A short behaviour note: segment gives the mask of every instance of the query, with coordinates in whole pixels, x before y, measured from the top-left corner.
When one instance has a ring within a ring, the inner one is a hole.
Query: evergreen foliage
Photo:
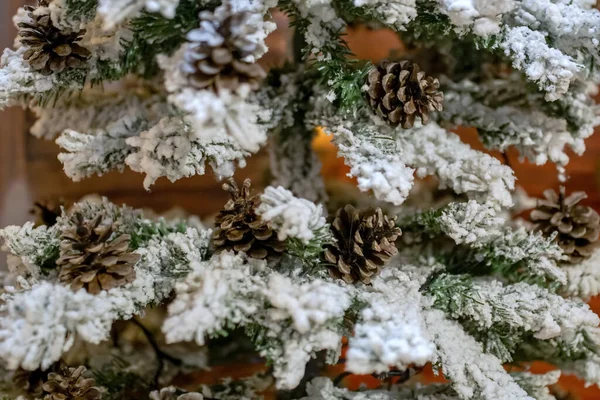
[[[269,141],[270,184],[250,202],[239,226],[222,220],[216,229],[227,237],[228,249],[218,247],[212,230],[193,218],[170,221],[106,201],[78,202],[49,227],[29,223],[0,230],[8,268],[4,271],[0,325],[0,388],[7,393],[18,390],[8,379],[16,372],[53,369],[61,359],[86,365],[106,399],[257,399],[270,390],[288,399],[553,400],[548,386],[556,383],[559,373],[506,372],[505,365],[524,366],[541,359],[592,384],[600,384],[600,320],[583,301],[600,293],[599,250],[571,266],[556,238],[512,217],[529,203],[514,191],[516,178],[510,166],[462,142],[451,127],[473,127],[486,148],[503,152],[512,147],[535,164],[555,163],[562,183],[570,156],[584,152],[586,139],[600,123],[600,111],[593,98],[598,81],[600,12],[589,1],[393,0],[39,0],[36,23],[51,23],[62,33],[82,32],[77,44],[91,54],[83,69],[70,68],[67,47],[31,48],[23,37],[15,50],[6,49],[0,62],[0,107],[19,105],[33,109],[38,119],[30,131],[37,137],[57,141],[65,173],[75,181],[127,167],[144,174],[146,189],[162,176],[172,181],[206,173],[208,163],[218,179],[229,178]],[[406,70],[382,73],[377,60],[358,60],[346,37],[359,25],[395,31],[406,49],[389,57],[418,64],[428,79]],[[188,373],[193,375],[217,362],[206,346],[219,346],[229,356],[246,354],[245,341],[253,345],[252,361],[267,364],[266,372],[254,377],[195,387],[191,393],[172,385]],[[66,249],[73,268],[88,267],[80,277],[83,282],[105,279],[92,267],[105,264],[116,269],[117,259],[106,255],[128,253],[130,282],[95,294],[66,285],[60,278]],[[312,140],[323,131],[330,134],[359,189],[324,181]],[[267,51],[267,38],[276,28],[273,12],[286,13],[294,32],[288,58],[264,72],[258,64]],[[100,240],[78,256],[70,241],[73,217],[95,227]],[[402,376],[377,389],[353,391],[337,386],[349,374],[371,374],[379,378]],[[431,111],[431,120],[398,127],[367,101],[367,92],[388,114]],[[403,379],[429,363],[450,382],[421,387]],[[253,243],[273,239],[279,244],[276,256],[263,259],[249,257]],[[587,241],[595,243],[599,220],[581,210]],[[443,109],[416,97],[439,85],[444,94]],[[346,372],[334,381],[321,376],[324,363],[343,363]],[[373,223],[395,219],[403,235],[381,235]],[[364,219],[333,219],[332,211],[351,204]],[[30,62],[47,62],[41,50],[57,53],[53,66],[42,73]],[[26,37],[30,15],[21,9],[14,21]],[[338,258],[325,251],[334,244],[354,257]],[[362,281],[351,284],[338,278],[358,269]],[[393,97],[382,88],[401,80]],[[329,269],[333,256],[338,273]],[[566,226],[549,217],[559,230]],[[346,343],[345,360],[339,358]]]

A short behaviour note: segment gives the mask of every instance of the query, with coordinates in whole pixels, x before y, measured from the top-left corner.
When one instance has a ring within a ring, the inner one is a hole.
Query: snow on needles
[[[398,270],[388,267],[382,271],[381,275],[372,281],[372,286],[363,288],[357,296],[358,301],[366,303],[366,307],[360,311],[358,321],[354,329],[354,336],[349,339],[349,345],[346,357],[346,370],[358,374],[382,373],[388,371],[392,367],[403,370],[412,364],[423,365],[432,359],[434,348],[423,332],[419,289],[421,282]]]
[[[471,28],[476,35],[485,36],[496,34],[500,32],[501,26],[501,19],[503,15],[511,11],[515,6],[515,0],[492,1],[488,0],[438,0],[442,12],[449,16],[451,23],[457,27],[458,31],[462,33],[466,32]]]
[[[149,304],[160,303],[170,294],[178,274],[189,269],[189,264],[202,258],[207,248],[210,232],[188,228],[186,232],[172,232],[163,237],[152,237],[145,247],[139,247],[136,251],[142,257],[135,266],[136,279],[129,284],[93,295],[82,289],[76,292],[52,279],[53,275],[20,291],[9,287],[3,296],[2,315],[0,319],[0,356],[11,369],[21,367],[29,370],[46,369],[60,358],[74,343],[75,335],[87,342],[96,344],[108,338],[112,323],[119,319],[128,319],[140,312]],[[6,247],[12,251],[19,249],[9,236]],[[37,242],[38,249],[47,248],[53,243]],[[20,253],[37,253],[22,247]],[[98,207],[83,208],[84,212],[92,212]]]
[[[206,337],[230,326],[238,325],[258,329],[270,344],[259,348],[259,352],[274,362],[274,374],[279,388],[292,388],[298,385],[304,373],[305,364],[320,350],[338,351],[341,345],[342,333],[336,329],[350,303],[349,290],[334,283],[318,279],[306,281],[297,277],[293,279],[267,268],[264,261],[250,259],[240,253],[223,252],[206,261],[192,264],[193,270],[184,281],[176,285],[177,296],[169,308],[169,316],[162,326],[168,342],[195,340],[199,344],[203,344]]]
[[[497,216],[498,210],[495,205],[486,203],[482,204],[474,200],[470,200],[465,203],[451,203],[442,213],[439,219],[443,231],[458,244],[467,243],[475,246],[482,245],[490,239],[502,234],[500,228],[504,222],[503,218]]]
[[[104,17],[104,24],[106,28],[111,28],[117,25],[127,19],[136,16],[144,9],[150,12],[159,12],[169,19],[175,17],[175,12],[180,0],[99,0],[98,7],[98,13]]]
[[[307,200],[295,197],[292,192],[280,186],[276,188],[271,186],[266,188],[261,196],[261,203],[256,212],[266,221],[271,221],[278,235],[278,239],[282,241],[289,237],[300,239],[303,243],[308,244],[315,236],[315,231],[321,230],[327,225],[323,213],[323,207]]]
[[[45,76],[32,70],[27,62],[23,60],[23,54],[27,49],[22,47],[14,51],[10,49],[5,49],[0,60],[0,109],[20,104],[20,101],[27,96],[47,92],[53,89],[55,82],[53,76]]]
[[[262,120],[268,120],[270,116],[270,111],[262,108],[253,97],[248,85],[241,85],[235,92],[228,90],[220,90],[218,94],[211,90],[197,90],[189,87],[186,77],[181,70],[185,54],[188,48],[188,44],[184,44],[172,57],[158,56],[159,65],[165,70],[165,82],[167,90],[172,93],[168,98],[169,102],[185,113],[186,122],[192,127],[194,134],[201,143],[219,142],[230,138],[236,141],[241,149],[248,152],[256,153],[266,141],[266,129],[258,124]]]
[[[520,26],[508,29],[500,46],[504,53],[511,58],[513,67],[518,70],[523,71],[529,80],[537,83],[539,88],[546,91],[546,101],[555,101],[567,92],[571,83],[584,67],[569,56],[554,48],[550,47],[544,34],[524,26]]]
[[[475,397],[487,400],[533,400],[515,381],[504,369],[500,360],[494,356],[484,352],[481,344],[465,332],[459,323],[446,318],[441,310],[424,310],[424,319],[427,333],[436,346],[436,351],[433,359],[434,365],[441,366],[444,376],[452,380],[452,385],[461,398],[470,399]]]

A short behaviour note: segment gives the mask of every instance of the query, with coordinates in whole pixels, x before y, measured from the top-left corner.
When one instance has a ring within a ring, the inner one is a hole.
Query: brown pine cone
[[[544,192],[544,199],[538,200],[536,209],[531,212],[531,220],[536,222],[536,228],[548,236],[556,232],[556,240],[563,252],[569,256],[571,263],[577,263],[590,256],[598,244],[598,239],[600,231],[600,215],[590,207],[578,204],[582,200],[588,196],[583,192],[575,192],[566,198],[563,188],[558,196],[554,190],[549,189]]]
[[[259,64],[247,60],[258,51],[258,45],[248,38],[256,33],[256,26],[246,23],[251,14],[244,12],[233,12],[230,6],[226,6],[225,12],[228,16],[223,19],[216,13],[202,12],[200,28],[188,32],[187,38],[191,45],[185,56],[183,71],[189,74],[191,85],[200,89],[211,88],[216,91],[223,88],[233,90],[243,83],[249,84],[255,90],[267,74]]]
[[[329,272],[332,277],[341,278],[348,283],[354,283],[360,281],[367,284],[379,272],[381,268],[391,257],[397,253],[395,242],[402,232],[395,224],[395,218],[391,219],[384,215],[380,208],[361,211],[357,210],[350,204],[338,210],[331,228],[336,243],[326,247],[324,254],[325,260],[330,263]]]
[[[95,380],[92,378],[85,378],[83,375],[86,370],[85,366],[79,366],[78,368],[66,367],[61,368],[60,372],[51,372],[48,376],[48,380],[44,383],[42,387],[45,395],[43,400],[99,400],[102,396],[102,392],[99,387],[95,387]]]
[[[37,8],[25,5],[24,9],[28,12],[30,22],[19,22],[17,25],[19,29],[20,43],[27,48],[23,56],[33,69],[45,75],[62,72],[66,69],[84,68],[91,54],[87,49],[76,43],[85,35],[85,30],[73,32],[69,31],[62,31],[53,25],[50,14],[46,12],[35,12]],[[38,3],[38,7],[45,6],[46,2],[42,1]]]
[[[443,93],[439,91],[439,83],[438,79],[426,75],[417,64],[410,61],[395,62],[391,61],[383,61],[377,66],[372,67],[367,77],[367,98],[372,109],[389,124],[394,127],[400,125],[404,128],[411,128],[418,116],[424,125],[429,122],[429,111],[442,111]]]
[[[241,190],[232,179],[223,185],[223,189],[230,193],[231,198],[217,216],[215,222],[215,230],[213,234],[213,243],[217,251],[229,250],[247,253],[250,257],[258,259],[271,259],[278,258],[285,249],[285,242],[279,241],[276,234],[271,227],[269,223],[262,221],[256,210],[260,203],[260,198],[256,195],[250,196],[250,179],[245,179]]]
[[[134,266],[139,259],[140,255],[129,251],[130,236],[125,234],[114,237],[114,232],[118,223],[102,213],[91,219],[86,219],[81,213],[76,211],[70,218],[70,228],[64,231],[61,237],[60,256],[56,263],[60,267],[59,278],[61,282],[69,284],[74,291],[83,288],[94,295],[103,290],[107,290],[124,285],[133,281],[136,275]]]

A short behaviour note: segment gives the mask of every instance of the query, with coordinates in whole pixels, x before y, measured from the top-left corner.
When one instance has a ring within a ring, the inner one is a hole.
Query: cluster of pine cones
[[[80,366],[76,368],[70,367],[60,362],[45,371],[38,370],[34,371],[28,371],[21,369],[16,370],[13,375],[13,381],[16,387],[24,393],[35,398],[40,398],[44,400],[64,400],[68,399],[81,400],[100,400],[102,397],[103,389],[95,385],[95,379],[87,377],[85,366]]]
[[[587,197],[584,192],[575,192],[567,197],[563,186],[558,194],[552,189],[544,191],[544,199],[538,200],[537,207],[531,214],[531,220],[536,223],[535,228],[539,230],[545,235],[550,237],[554,235],[555,240],[569,258],[570,263],[576,264],[590,257],[593,251],[597,248],[600,231],[600,215],[590,207],[578,203]]]
[[[26,49],[23,57],[33,69],[45,75],[61,72],[68,69],[84,68],[91,55],[90,51],[78,43],[86,32],[82,30],[78,31],[64,31],[54,25],[49,11],[42,9],[50,3],[46,0],[38,0],[38,7],[24,6],[29,18],[29,22],[21,22],[17,23],[20,42]]]
[[[348,205],[338,211],[330,230],[336,241],[326,247],[323,260],[328,264],[330,275],[350,283],[360,282],[367,283],[379,272],[381,268],[397,251],[395,242],[401,233],[394,220],[384,215],[380,209],[356,210],[352,205]],[[279,258],[286,249],[286,243],[279,240],[270,223],[261,220],[256,211],[260,203],[260,196],[250,194],[250,180],[245,180],[241,189],[232,180],[222,186],[229,193],[231,198],[217,216],[212,241],[216,251],[225,251],[244,252],[252,258],[272,260]]]

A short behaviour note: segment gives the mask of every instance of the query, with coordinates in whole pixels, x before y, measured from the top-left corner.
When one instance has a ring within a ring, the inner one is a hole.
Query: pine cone
[[[74,212],[70,221],[71,227],[64,231],[61,238],[60,256],[56,263],[60,267],[59,278],[61,282],[69,284],[74,291],[83,288],[93,294],[97,294],[101,291],[124,285],[133,281],[136,275],[133,267],[139,259],[141,255],[129,252],[130,235],[122,234],[113,238],[117,224],[109,217],[103,214],[98,215],[92,219],[87,219],[79,212]]]
[[[92,378],[85,378],[83,375],[86,369],[83,365],[76,368],[67,367],[61,368],[60,372],[53,372],[48,375],[48,380],[44,383],[42,387],[45,394],[44,400],[99,400],[102,396],[102,392],[99,387],[95,387],[95,380]]]
[[[229,250],[246,252],[250,257],[258,259],[270,259],[277,258],[285,249],[285,243],[278,240],[277,235],[268,223],[261,220],[260,216],[255,213],[261,199],[256,195],[250,196],[250,179],[245,179],[241,191],[233,180],[223,185],[223,189],[230,193],[231,198],[217,216],[215,222],[216,227],[213,236],[213,243],[218,251]]]
[[[31,212],[35,217],[35,226],[54,226],[61,215],[62,211],[61,207],[65,206],[65,202],[61,200],[56,201],[47,201],[35,202],[33,208]]]
[[[216,91],[223,88],[233,90],[243,83],[249,84],[253,89],[258,88],[260,81],[267,75],[261,66],[249,60],[259,51],[259,45],[254,41],[250,39],[257,31],[255,24],[247,23],[252,14],[245,12],[233,13],[230,6],[223,6],[226,8],[218,13],[203,12],[200,16],[201,20],[200,28],[190,31],[187,36],[191,46],[185,55],[183,71],[189,75],[191,85],[200,89],[211,88]],[[222,16],[223,11],[226,16]]]
[[[552,189],[544,191],[544,200],[538,200],[536,209],[531,212],[531,218],[536,224],[536,229],[540,230],[546,235],[550,235],[557,231],[556,241],[563,250],[570,258],[570,263],[577,263],[590,256],[597,245],[600,231],[600,215],[590,207],[578,204],[581,200],[587,197],[584,192],[575,192],[566,198],[563,189],[559,196]]]
[[[427,124],[429,120],[429,111],[442,111],[443,93],[439,91],[439,83],[438,79],[426,75],[417,64],[409,61],[394,62],[390,61],[383,61],[377,66],[372,67],[367,77],[367,98],[373,110],[389,124],[394,127],[400,125],[405,129],[413,127],[416,116],[420,118],[423,124]]]
[[[20,43],[27,48],[23,56],[33,69],[45,75],[62,72],[66,69],[82,68],[86,66],[86,62],[90,57],[90,51],[76,43],[85,35],[85,30],[77,31],[62,31],[54,26],[49,13],[41,11],[36,12],[38,8],[24,5],[31,22],[19,22],[17,25],[19,29]],[[37,7],[44,7],[48,3],[42,0]]]
[[[397,253],[395,242],[401,233],[401,229],[395,226],[395,218],[391,219],[384,215],[380,208],[361,211],[357,210],[351,205],[347,205],[338,210],[331,228],[336,242],[326,247],[324,255],[325,260],[331,264],[329,271],[332,277],[341,278],[348,283],[354,283],[360,280],[364,283],[369,283],[371,279],[390,258]]]

